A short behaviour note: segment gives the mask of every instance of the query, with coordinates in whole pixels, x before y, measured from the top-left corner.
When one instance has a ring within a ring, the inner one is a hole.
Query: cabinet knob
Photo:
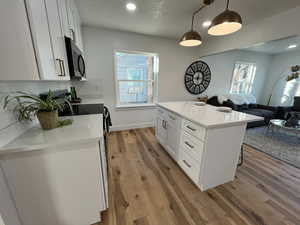
[[[188,147],[193,149],[195,147],[189,143],[190,142],[185,141],[185,143]]]
[[[169,114],[169,118],[173,120],[176,120],[176,118],[170,115]]]
[[[61,63],[63,71],[63,76],[66,76],[65,66],[64,61],[62,58]]]
[[[60,59],[56,59],[56,60],[59,64],[60,70],[60,74],[59,72],[58,76],[66,76],[66,73],[64,64],[64,60]]]
[[[63,74],[63,70],[61,62],[61,59],[57,58],[56,60],[58,63],[60,69],[60,73],[59,71],[58,76],[65,76]]]
[[[183,160],[183,163],[190,168],[193,167],[185,160]]]
[[[190,127],[188,124],[187,128],[195,132],[196,130],[197,129]]]

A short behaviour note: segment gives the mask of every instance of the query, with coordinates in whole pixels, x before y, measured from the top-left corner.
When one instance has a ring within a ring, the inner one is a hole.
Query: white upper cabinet
[[[0,0],[0,24],[1,30],[0,53],[0,65],[1,71],[0,76],[0,80],[39,80],[38,68],[36,64],[35,55],[32,43],[31,35],[26,13],[26,9],[25,7],[24,0]]]
[[[39,67],[40,75],[41,80],[59,80],[70,79],[67,64],[65,52],[66,52],[64,44],[64,36],[62,30],[58,8],[57,0],[26,0],[28,15],[30,21],[30,25],[37,59]]]
[[[72,38],[77,46],[82,50],[82,42],[79,13],[74,2],[70,0],[0,0],[0,19],[1,31],[0,54],[0,65],[1,71],[0,80],[70,80],[65,43],[65,36]]]
[[[57,2],[63,2],[60,0],[45,0],[45,3],[48,17],[49,25],[50,36],[52,44],[52,47],[55,64],[56,73],[58,77],[59,80],[68,80],[70,79],[67,59],[65,43],[65,39],[63,29],[63,25],[60,12],[58,9],[59,9],[59,3]]]
[[[60,13],[61,22],[62,26],[62,28],[64,35],[70,38],[72,38],[72,34],[69,23],[70,24],[68,16],[68,12],[69,13],[67,0],[59,0],[58,3],[60,5],[58,5]]]
[[[66,0],[67,2],[67,12],[68,14],[69,30],[65,33],[70,34],[70,37],[75,43],[80,50],[83,51],[82,37],[81,28],[81,21],[79,13],[76,5],[74,1],[75,0]]]

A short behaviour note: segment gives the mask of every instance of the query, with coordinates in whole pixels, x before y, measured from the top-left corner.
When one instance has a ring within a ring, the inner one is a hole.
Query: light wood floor
[[[185,175],[175,163],[165,152],[155,139],[153,128],[147,128],[110,133],[108,140],[109,176],[109,200],[110,208],[104,215],[102,224],[107,225],[194,225],[198,224],[217,225],[223,225],[227,224],[234,225],[250,224],[269,225],[300,225],[300,170],[247,147],[244,165],[238,169],[237,177],[235,181],[204,192],[200,191]],[[216,162],[223,159],[216,159]]]

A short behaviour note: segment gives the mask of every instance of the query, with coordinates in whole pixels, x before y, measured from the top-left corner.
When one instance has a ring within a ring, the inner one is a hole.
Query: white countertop
[[[99,141],[103,136],[103,119],[102,114],[87,115],[66,117],[60,117],[60,119],[73,119],[73,124],[54,129],[46,131],[41,129],[40,125],[38,124],[24,133],[8,144],[0,148],[0,156],[6,154],[28,151],[40,150],[49,148],[54,147],[60,147],[67,146],[71,144],[76,144],[85,143],[93,141]]]
[[[237,125],[250,122],[263,120],[263,118],[261,117],[235,111],[228,113],[216,111],[217,107],[210,105],[206,104],[205,106],[198,106],[193,103],[197,102],[163,102],[157,104],[157,105],[174,113],[186,119],[196,123],[207,128],[218,127],[224,127],[228,126]]]

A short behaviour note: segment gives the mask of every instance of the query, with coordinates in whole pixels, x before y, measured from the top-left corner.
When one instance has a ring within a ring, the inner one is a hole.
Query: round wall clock
[[[196,95],[200,94],[205,91],[208,87],[210,83],[211,79],[211,72],[209,67],[205,62],[198,60],[200,61],[193,62],[187,69],[185,73],[185,77],[184,80],[186,89],[192,94]]]

